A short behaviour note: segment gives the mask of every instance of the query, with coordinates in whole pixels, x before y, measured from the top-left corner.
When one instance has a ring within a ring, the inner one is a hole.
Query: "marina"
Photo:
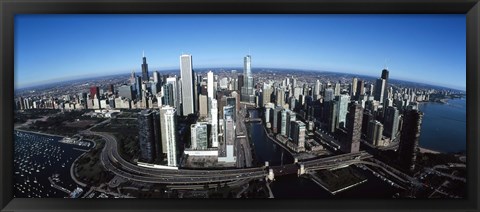
[[[14,131],[14,136],[15,140],[14,147],[14,198],[34,198],[69,197],[71,192],[77,190],[77,185],[72,179],[70,175],[70,167],[75,159],[81,155],[93,145],[89,142],[83,141],[84,146],[59,142],[64,138],[59,136],[52,136],[22,131]]]

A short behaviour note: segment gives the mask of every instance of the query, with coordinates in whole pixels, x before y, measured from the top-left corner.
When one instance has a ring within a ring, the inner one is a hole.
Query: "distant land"
[[[66,78],[60,79],[53,79],[48,82],[43,81],[41,82],[31,83],[33,86],[15,87],[15,91],[21,91],[33,89],[41,89],[46,88],[53,87],[59,84],[64,84],[92,79],[97,79],[103,77],[109,77],[129,75],[132,73],[130,72],[124,73],[113,74],[111,73],[103,75],[97,75],[88,77],[84,75],[80,76],[74,76]],[[349,73],[318,70],[291,69],[283,68],[276,68],[261,67],[257,68],[252,68],[252,72],[255,73],[266,71],[281,72],[290,72],[294,73],[299,72],[318,73],[323,75],[341,77],[339,76],[350,77],[357,77],[372,81],[378,78],[378,77],[366,75]],[[433,85],[428,83],[420,82],[416,82],[404,80],[394,79],[396,78],[390,78],[390,82],[397,84],[402,84],[415,87],[431,88],[436,89],[445,89],[457,91],[465,93],[466,89],[461,89],[438,85]],[[239,74],[243,73],[243,67],[219,67],[215,68],[197,68],[193,70],[200,73],[205,73],[212,69],[213,72],[217,72],[223,70],[228,72],[232,70],[237,70],[238,75]],[[157,70],[161,73],[168,74],[179,74],[179,69],[171,69],[167,70]],[[134,72],[137,74],[141,74],[141,72]]]

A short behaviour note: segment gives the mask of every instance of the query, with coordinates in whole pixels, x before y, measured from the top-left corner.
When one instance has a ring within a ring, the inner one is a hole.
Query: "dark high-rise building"
[[[141,66],[142,70],[142,77],[144,81],[149,81],[148,65],[146,61],[146,58],[144,54],[143,55],[143,62]]]
[[[387,69],[383,69],[382,72],[381,78],[387,80],[388,80],[389,76],[389,71]]]
[[[96,96],[99,100],[100,96],[99,87],[95,86],[92,86],[90,89],[90,99],[94,99],[95,97]]]
[[[142,99],[142,77],[140,76],[136,76],[135,91],[136,89],[136,98],[138,99]]]
[[[349,108],[349,112],[347,115],[347,137],[346,144],[344,144],[345,148],[345,152],[351,152],[349,153],[357,152],[359,151],[361,135],[362,122],[363,114],[363,109],[361,105],[359,104],[353,103]]]
[[[138,113],[139,138],[140,154],[140,160],[144,162],[151,163],[155,160],[156,156],[161,152],[160,137],[160,129],[159,114],[151,110],[143,110]]]
[[[357,84],[356,98],[358,101],[359,96],[364,95],[364,82],[363,80],[359,80],[358,79]]]
[[[381,78],[380,78],[376,80],[376,83],[374,91],[374,100],[376,100],[380,102],[381,103],[383,103],[386,87],[385,88],[386,82],[386,80]]]
[[[385,109],[384,120],[384,135],[391,138],[391,140],[394,140],[396,138],[398,130],[399,124],[399,112],[397,108],[395,107],[390,106]]]
[[[400,141],[398,150],[398,154],[399,164],[406,170],[413,171],[415,167],[414,163],[416,159],[416,153],[420,135],[423,113],[419,111],[414,109],[415,110],[406,110],[403,116],[403,123],[400,137]]]
[[[162,101],[163,105],[168,105],[174,107],[175,100],[174,99],[174,88],[172,83],[168,83],[163,86],[164,94]]]
[[[388,98],[388,87],[389,71],[387,69],[383,69],[382,72],[381,78],[385,80],[384,89],[385,87],[384,96],[383,98],[386,99]],[[386,91],[386,95],[385,93]]]
[[[114,89],[114,85],[112,84],[111,83],[108,87],[108,92],[114,94],[115,90]]]
[[[243,74],[239,74],[238,77],[238,88],[240,89],[237,89],[241,92],[239,93],[242,94],[242,89],[241,89],[244,85],[244,76]]]

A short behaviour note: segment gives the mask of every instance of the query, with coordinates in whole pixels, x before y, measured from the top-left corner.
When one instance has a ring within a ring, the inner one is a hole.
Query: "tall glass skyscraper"
[[[183,115],[186,116],[190,114],[194,114],[195,112],[195,108],[194,104],[195,100],[194,93],[194,88],[193,90],[194,82],[193,80],[194,78],[192,61],[192,57],[193,56],[184,54],[180,56],[180,70],[181,74],[182,94],[182,103]]]
[[[148,65],[146,61],[146,58],[143,52],[143,62],[141,66],[142,70],[142,77],[143,81],[144,81],[148,82],[149,80]]]
[[[166,151],[162,151],[167,153],[168,166],[178,166],[177,136],[176,133],[177,132],[176,113],[175,108],[169,106],[165,106],[160,109],[161,136],[162,138],[162,146],[165,146]]]
[[[244,76],[243,74],[244,80],[244,84],[242,90],[242,95],[243,101],[248,101],[246,102],[254,103],[255,101],[254,90],[253,85],[254,87],[254,82],[253,77],[251,71],[251,57],[252,56],[248,55],[244,57]]]

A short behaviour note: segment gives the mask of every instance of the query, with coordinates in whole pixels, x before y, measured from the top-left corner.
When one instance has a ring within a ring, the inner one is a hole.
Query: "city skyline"
[[[397,74],[391,78],[451,87],[457,89],[465,89],[466,72],[465,55],[465,15],[460,15],[21,15],[16,18],[15,38],[15,88],[27,87],[35,82],[80,76],[85,76],[98,74],[105,75],[134,71],[139,72],[142,63],[140,54],[144,51],[150,65],[149,72],[179,69],[178,62],[179,55],[187,53],[195,57],[193,68],[233,67],[242,67],[242,58],[248,54],[253,55],[252,63],[254,67],[304,69],[338,72],[376,76],[379,69],[387,67]],[[190,33],[182,34],[186,29],[180,28],[188,23]],[[164,26],[158,29],[153,25]],[[312,24],[320,26],[315,29]],[[58,54],[63,56],[58,60]]]

